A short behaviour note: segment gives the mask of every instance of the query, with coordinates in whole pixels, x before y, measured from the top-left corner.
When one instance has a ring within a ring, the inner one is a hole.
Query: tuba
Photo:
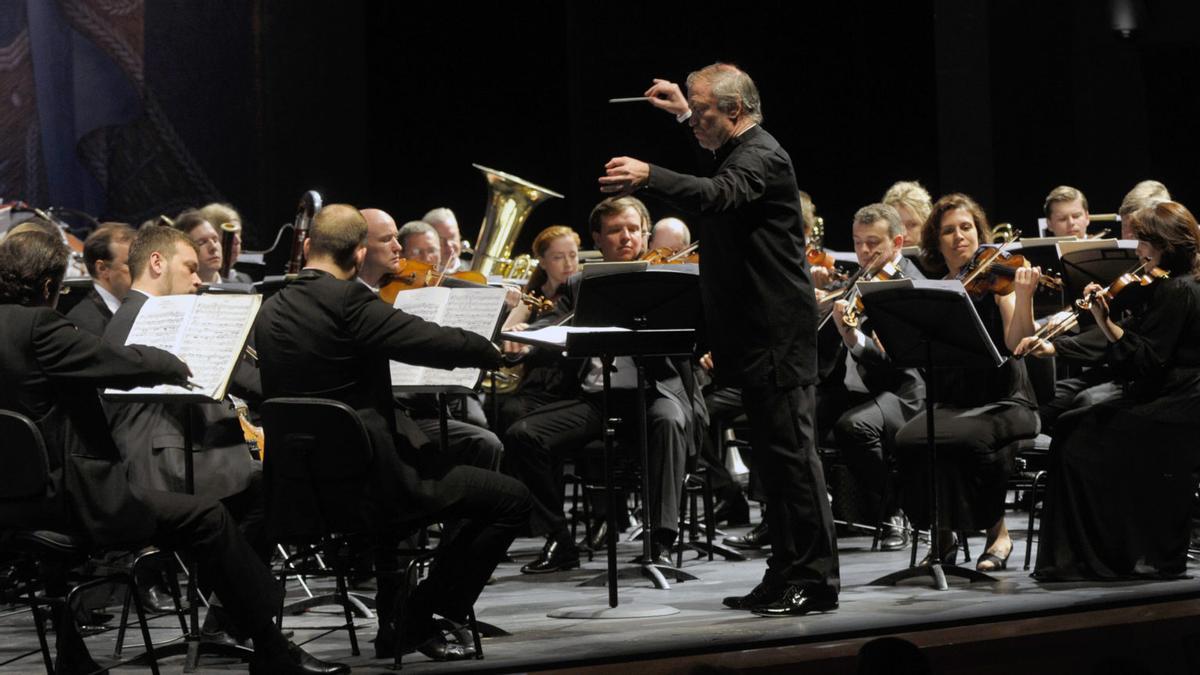
[[[513,264],[511,257],[513,246],[528,215],[540,203],[550,198],[562,198],[562,195],[514,176],[473,163],[473,166],[482,172],[487,180],[489,197],[486,211],[475,246],[470,269],[486,276],[495,274],[506,276]]]
[[[303,243],[307,237],[309,228],[318,211],[322,208],[322,199],[320,194],[312,189],[302,195],[294,222],[292,249],[286,270],[287,274],[295,274],[300,272],[304,265],[304,256]]]

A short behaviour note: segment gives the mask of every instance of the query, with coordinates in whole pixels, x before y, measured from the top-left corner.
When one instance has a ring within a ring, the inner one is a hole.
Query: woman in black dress
[[[1108,343],[1104,356],[1122,386],[1122,393],[1115,398],[1060,416],[1051,447],[1052,468],[1041,525],[1035,577],[1044,581],[1179,577],[1186,569],[1192,497],[1200,464],[1200,285],[1200,230],[1193,215],[1179,203],[1167,201],[1136,212],[1131,225],[1146,271],[1158,267],[1171,276],[1154,284],[1142,309],[1118,324],[1110,315],[1110,303],[1100,294],[1091,303],[1091,310]],[[1098,284],[1090,284],[1086,293],[1100,291]],[[1035,353],[1047,354],[1044,343]]]
[[[927,557],[951,563],[957,549],[952,531],[987,529],[987,545],[977,562],[977,569],[986,572],[1004,568],[1013,546],[1003,519],[1007,480],[1012,470],[1011,441],[1036,436],[1038,429],[1036,402],[1023,362],[1009,358],[1000,368],[936,369],[930,391],[935,398],[935,443],[938,451],[937,492],[942,550]],[[954,279],[970,263],[980,245],[991,243],[991,232],[981,207],[965,194],[949,194],[937,200],[921,232],[921,248],[928,270],[945,269],[947,279]],[[1032,297],[1040,274],[1035,267],[1016,270],[1013,292],[1003,295],[987,292],[971,299],[979,316],[1000,353],[1006,355],[1034,330]],[[894,437],[902,480],[904,509],[917,527],[930,527],[928,478],[929,474],[926,416],[924,411],[904,425]]]

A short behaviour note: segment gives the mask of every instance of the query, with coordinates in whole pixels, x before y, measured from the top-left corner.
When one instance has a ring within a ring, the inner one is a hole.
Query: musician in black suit
[[[33,232],[8,237],[0,246],[0,340],[6,347],[0,353],[0,407],[29,416],[41,431],[47,447],[51,480],[44,499],[21,503],[7,502],[0,508],[0,524],[26,528],[37,527],[85,532],[96,545],[140,545],[149,540],[162,547],[190,550],[200,564],[201,576],[208,579],[233,616],[241,635],[253,638],[256,650],[251,672],[292,673],[350,672],[346,665],[321,663],[285,641],[272,620],[279,601],[277,582],[247,544],[220,503],[203,497],[147,490],[130,485],[96,393],[97,388],[126,388],[163,383],[183,383],[189,373],[185,364],[169,354],[149,347],[111,346],[75,326],[53,311],[67,259],[67,250],[55,236]],[[95,669],[71,626],[58,626],[59,672],[87,672]]]
[[[66,315],[76,326],[98,336],[103,334],[105,328],[127,293],[132,283],[128,262],[129,247],[135,232],[131,227],[122,223],[106,223],[92,232],[84,242],[83,255],[86,268],[93,281],[93,286],[82,301],[78,302]]]
[[[917,370],[897,368],[873,337],[867,316],[858,328],[846,322],[848,300],[840,299],[834,303],[831,319],[842,339],[831,374],[818,389],[818,430],[831,428],[844,461],[867,495],[866,506],[872,516],[877,513],[889,471],[884,451],[890,453],[896,431],[923,409],[924,384]],[[854,249],[860,265],[871,273],[871,278],[925,278],[915,264],[900,254],[906,230],[897,210],[884,204],[872,204],[857,210],[852,227]],[[898,500],[894,500],[887,530],[881,545],[882,550],[897,550],[909,543]]]
[[[607,175],[599,179],[603,192],[642,191],[695,216],[688,221],[699,226],[704,258],[701,268],[701,289],[717,382],[741,385],[756,457],[763,472],[773,550],[763,581],[748,596],[726,598],[726,605],[772,615],[792,615],[835,608],[840,584],[835,534],[815,442],[813,417],[816,376],[816,303],[805,262],[804,232],[794,168],[786,151],[759,125],[762,115],[758,91],[749,76],[732,65],[717,63],[689,75],[687,99],[676,84],[658,79],[646,93],[652,104],[688,122],[701,147],[714,153],[710,177],[684,175],[628,157],[613,158],[606,166]]]
[[[578,555],[563,512],[562,455],[580,449],[591,440],[599,439],[604,422],[601,367],[598,359],[583,361],[563,359],[562,363],[564,387],[574,395],[538,408],[517,420],[503,435],[511,470],[529,487],[534,499],[532,531],[548,538],[539,558],[521,568],[523,573],[538,574],[577,567]],[[652,531],[652,562],[671,566],[669,553],[678,529],[678,510],[686,457],[695,446],[696,412],[703,412],[703,400],[698,391],[691,394],[680,365],[664,358],[646,361],[648,387],[646,415],[649,454],[648,479],[650,487],[647,527]],[[649,217],[644,205],[633,197],[600,201],[589,217],[594,242],[607,262],[636,260],[643,250],[645,232],[649,227]],[[635,419],[637,373],[631,357],[617,357],[611,374],[612,414],[628,420]],[[573,311],[582,276],[576,273],[563,286],[553,311],[529,327],[534,329],[559,323]]]
[[[307,266],[296,279],[263,304],[254,331],[266,397],[305,396],[337,399],[357,410],[371,438],[376,463],[366,497],[383,525],[391,532],[436,520],[465,519],[455,536],[442,544],[430,574],[407,601],[400,626],[393,626],[397,588],[395,575],[379,574],[378,601],[380,632],[376,639],[376,656],[389,657],[398,638],[404,651],[417,649],[437,660],[461,659],[469,655],[463,645],[447,643],[432,618],[433,612],[461,623],[518,531],[529,519],[529,495],[523,484],[495,472],[457,464],[435,451],[418,448],[397,431],[388,365],[391,359],[432,367],[496,367],[501,357],[490,341],[461,329],[438,326],[390,307],[355,279],[367,252],[367,222],[352,206],[326,205],[316,216],[304,245]],[[395,566],[395,561],[377,557],[376,564]]]

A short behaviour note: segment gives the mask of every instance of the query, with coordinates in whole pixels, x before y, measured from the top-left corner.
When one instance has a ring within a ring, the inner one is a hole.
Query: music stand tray
[[[929,576],[937,590],[948,590],[947,575],[973,581],[998,581],[987,574],[955,564],[943,565],[936,557],[941,550],[937,504],[937,457],[934,409],[935,396],[933,370],[940,368],[973,367],[977,368],[998,367],[1005,362],[987,332],[962,284],[958,281],[901,279],[881,282],[862,282],[859,286],[866,312],[871,318],[873,326],[894,365],[900,368],[919,367],[926,382],[926,426],[930,472],[931,565],[902,569],[873,581],[868,585],[895,585],[904,579]]]

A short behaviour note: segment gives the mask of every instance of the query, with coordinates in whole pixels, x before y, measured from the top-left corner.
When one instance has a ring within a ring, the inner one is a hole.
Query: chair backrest
[[[37,426],[26,415],[6,410],[0,410],[0,500],[27,500],[45,497],[49,480],[48,458],[43,438]]]
[[[372,526],[374,505],[370,504],[368,486],[373,464],[373,450],[369,435],[357,413],[346,404],[333,400],[309,398],[274,398],[265,402],[261,408],[266,446],[264,454],[264,486],[268,535],[278,541],[310,539],[329,534],[368,531]]]

